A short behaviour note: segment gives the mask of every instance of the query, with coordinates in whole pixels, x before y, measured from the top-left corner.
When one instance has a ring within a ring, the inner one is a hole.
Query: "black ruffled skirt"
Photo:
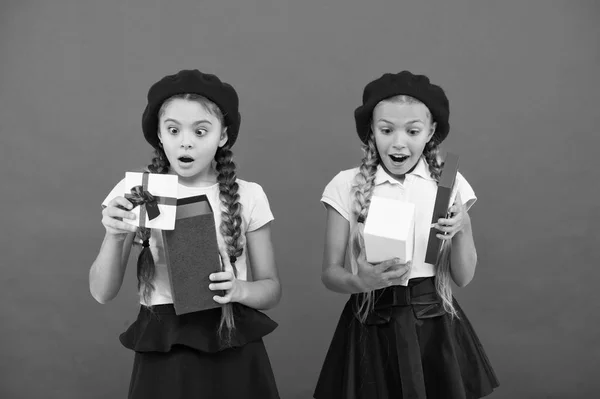
[[[172,305],[159,305],[148,308],[142,305],[137,319],[120,337],[121,344],[135,352],[134,362],[128,398],[159,399],[220,398],[252,399],[256,398],[275,399],[279,397],[272,369],[262,338],[277,327],[276,323],[260,311],[235,303],[233,307],[236,326],[229,345],[225,347],[216,333],[222,312],[219,308],[177,316]]]
[[[376,291],[375,308],[363,325],[355,316],[357,307],[356,295],[352,295],[343,311],[322,368],[314,395],[318,399],[475,399],[488,395],[500,384],[479,340],[466,316],[455,300],[454,304],[460,319],[452,319],[443,309],[441,300],[436,293],[433,278],[411,279],[408,287],[396,286]]]

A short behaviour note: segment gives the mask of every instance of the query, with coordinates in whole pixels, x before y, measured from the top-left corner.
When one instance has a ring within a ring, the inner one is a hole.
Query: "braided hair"
[[[136,235],[142,243],[142,249],[138,257],[137,264],[137,269],[138,291],[141,291],[144,303],[148,303],[151,295],[155,288],[152,282],[156,272],[154,260],[150,247],[149,242],[151,235],[151,228],[138,228]],[[154,152],[152,163],[146,167],[148,172],[166,174],[169,169],[169,162],[162,148],[157,148]]]
[[[362,145],[363,156],[359,170],[355,177],[352,192],[354,198],[352,210],[358,221],[354,226],[350,234],[351,249],[351,261],[356,271],[356,260],[361,252],[365,251],[363,239],[364,224],[367,217],[371,198],[376,184],[374,184],[377,168],[380,162],[373,134],[371,133],[367,139],[367,143]],[[365,293],[360,293],[357,297],[359,302],[358,309],[358,314],[361,321],[364,322],[368,314],[372,309],[374,305],[374,297],[373,291]]]
[[[236,166],[232,159],[233,154],[227,143],[217,150],[215,157],[216,163],[216,169],[218,174],[217,179],[219,187],[219,196],[221,204],[221,222],[219,230],[225,242],[226,248],[234,274],[237,278],[237,269],[235,265],[236,261],[243,253],[244,243],[241,232],[242,220],[242,206],[240,202],[239,186],[236,180]],[[227,333],[226,342],[230,342],[232,331],[235,327],[232,304],[223,305],[222,311],[222,315],[218,331],[219,335],[223,336],[223,328],[227,327]]]
[[[218,148],[214,158],[221,205],[221,222],[219,230],[225,242],[227,252],[235,276],[237,276],[236,260],[243,254],[244,242],[241,229],[242,223],[242,206],[239,201],[240,197],[238,192],[239,188],[236,173],[236,166],[232,159],[233,155],[228,142],[222,147]],[[155,263],[148,245],[152,229],[140,228],[137,234],[142,242],[143,247],[138,258],[137,268],[138,290],[142,290],[143,299],[147,303],[154,288],[152,282],[155,276]],[[159,117],[163,114],[167,106],[175,99],[181,99],[197,102],[209,112],[215,116],[223,123],[224,119],[223,113],[215,103],[200,95],[187,93],[175,95],[166,100],[162,105],[159,111]],[[231,339],[231,334],[235,327],[232,304],[227,304],[222,307],[221,319],[217,333],[228,344]],[[147,166],[147,170],[152,173],[167,174],[171,168],[163,148],[159,147],[154,149],[154,155],[151,164]]]
[[[381,161],[377,151],[374,135],[371,131],[365,144],[362,145],[363,155],[360,167],[354,179],[352,190],[353,202],[353,214],[356,218],[357,222],[351,230],[350,239],[351,261],[355,271],[357,259],[360,253],[365,250],[363,238],[364,224],[367,217],[371,199],[375,187],[374,182],[377,168]],[[436,263],[436,290],[442,301],[444,309],[453,317],[458,317],[453,301],[450,278],[450,242],[444,241]],[[426,145],[423,151],[423,156],[429,167],[431,177],[439,182],[443,166],[439,158],[439,144],[434,136]],[[357,314],[360,321],[364,323],[368,315],[373,309],[375,300],[373,291],[357,294],[358,307]],[[422,104],[422,102],[412,97],[404,95],[399,95],[386,100],[403,104]],[[431,115],[427,110],[427,115],[433,123]]]

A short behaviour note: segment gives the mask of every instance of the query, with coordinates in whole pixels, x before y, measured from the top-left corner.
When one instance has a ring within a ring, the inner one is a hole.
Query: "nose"
[[[192,134],[189,133],[184,131],[181,135],[181,142],[180,144],[181,148],[187,149],[191,149],[193,146],[193,141]]]
[[[400,150],[406,147],[406,133],[403,131],[395,131],[393,137],[392,146],[396,149]]]

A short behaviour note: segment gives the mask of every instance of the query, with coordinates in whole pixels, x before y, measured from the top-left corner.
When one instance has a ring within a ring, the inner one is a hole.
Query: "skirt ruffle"
[[[137,319],[120,337],[121,344],[135,352],[128,399],[182,399],[195,398],[280,399],[271,365],[262,337],[270,333],[277,327],[276,323],[260,311],[238,304],[233,304],[236,327],[232,334],[229,345],[225,345],[216,333],[222,312],[219,308],[177,316],[172,305],[157,305],[150,309],[142,306]]]
[[[344,308],[323,365],[314,395],[318,399],[408,399],[473,399],[487,396],[500,384],[483,348],[471,324],[457,302],[453,301],[459,317],[453,319],[444,311],[441,300],[436,293],[433,277],[410,280],[409,287],[396,286],[376,291],[375,309],[369,315],[365,323],[361,323],[356,316],[357,296],[353,295]]]
[[[119,337],[123,346],[137,352],[168,352],[176,345],[183,345],[196,350],[209,353],[218,352],[229,347],[236,348],[257,340],[269,334],[277,327],[277,323],[261,312],[249,307],[237,303],[233,305],[235,324],[235,328],[231,336],[229,345],[224,345],[217,333],[221,315],[221,308],[217,308],[176,316],[173,305],[157,305],[150,308],[141,306],[137,320]]]

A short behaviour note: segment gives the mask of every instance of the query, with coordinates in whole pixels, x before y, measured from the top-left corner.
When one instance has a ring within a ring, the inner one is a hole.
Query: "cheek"
[[[385,136],[381,134],[377,134],[374,136],[375,140],[375,144],[377,149],[379,153],[385,153],[389,145],[389,137]]]
[[[199,157],[205,160],[211,160],[213,159],[216,152],[216,148],[212,148],[212,146],[203,146],[198,148],[197,153]]]
[[[426,143],[426,142],[425,138],[419,138],[410,142],[409,148],[410,148],[412,154],[415,155],[420,155],[423,151],[425,147]]]
[[[217,151],[219,143],[219,138],[211,137],[204,140],[197,144],[196,153],[204,159],[209,160],[213,159]]]
[[[178,145],[171,140],[164,140],[163,138],[163,149],[168,158],[175,157],[178,149]]]

